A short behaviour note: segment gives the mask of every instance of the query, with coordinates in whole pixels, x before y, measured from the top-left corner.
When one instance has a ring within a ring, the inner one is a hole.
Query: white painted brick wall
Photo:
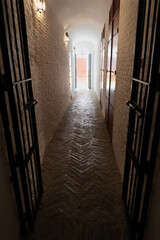
[[[131,91],[131,84],[133,71],[134,55],[135,46],[136,30],[137,19],[138,5],[138,0],[120,0],[120,12],[119,33],[118,48],[117,71],[116,87],[115,96],[114,114],[113,131],[113,146],[115,154],[120,170],[122,177],[123,177],[125,157],[126,147],[127,134],[128,126],[129,110],[126,105],[126,101],[130,99]]]
[[[38,100],[38,104],[36,106],[36,116],[37,122],[40,152],[41,158],[43,155],[45,146],[49,140],[53,135],[54,131],[63,115],[69,102],[69,73],[68,50],[64,42],[64,30],[63,28],[57,19],[50,6],[46,3],[46,12],[41,14],[37,11],[36,6],[34,1],[30,0],[25,1],[25,11],[27,24],[27,28],[30,58],[32,79],[33,79],[33,85],[34,97]]]

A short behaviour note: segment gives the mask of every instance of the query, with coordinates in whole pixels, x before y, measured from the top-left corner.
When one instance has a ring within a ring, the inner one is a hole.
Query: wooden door
[[[100,74],[100,103],[102,109],[103,95],[103,86],[104,70],[104,59],[105,43],[105,24],[104,26],[101,37],[101,59]]]
[[[111,140],[112,138],[113,121],[114,105],[115,92],[116,80],[117,58],[118,44],[119,21],[119,11],[120,1],[118,0],[114,0],[111,7],[109,15],[109,22],[108,41],[108,57],[107,70],[106,89],[106,110],[105,117],[108,130]]]

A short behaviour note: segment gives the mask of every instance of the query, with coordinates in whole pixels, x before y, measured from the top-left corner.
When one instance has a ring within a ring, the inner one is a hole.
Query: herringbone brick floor
[[[45,152],[44,160],[42,169],[43,173],[44,193],[37,217],[34,231],[28,239],[45,240],[128,240],[127,233],[127,228],[123,206],[121,198],[121,194],[122,184],[120,175],[106,128],[100,107],[94,90],[82,90],[77,93],[73,101],[68,108],[63,118],[48,145]]]

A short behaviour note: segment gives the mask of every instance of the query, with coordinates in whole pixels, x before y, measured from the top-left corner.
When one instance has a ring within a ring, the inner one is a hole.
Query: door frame
[[[114,73],[115,81],[115,87],[116,85],[116,69],[114,72],[112,68],[113,54],[113,42],[116,36],[118,36],[119,30],[119,23],[116,29],[116,32],[114,32],[115,23],[115,19],[118,17],[119,20],[120,4],[120,0],[113,0],[112,5],[109,12],[109,28],[111,31],[111,35],[108,39],[108,45],[111,44],[110,53],[108,50],[108,54],[107,58],[110,55],[110,61],[107,62],[106,84],[106,102],[105,119],[109,135],[111,140],[112,140],[113,121],[114,107],[114,102],[111,101],[113,101],[115,94],[115,88],[112,92],[111,84],[112,86],[112,78]],[[118,42],[117,44],[117,49],[118,47]],[[108,69],[108,65],[109,63],[109,67]],[[107,97],[107,93],[108,91],[108,95]]]

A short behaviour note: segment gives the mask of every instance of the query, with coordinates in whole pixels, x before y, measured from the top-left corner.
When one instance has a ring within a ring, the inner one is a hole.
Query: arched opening
[[[75,89],[91,89],[91,87],[93,80],[93,76],[92,78],[93,73],[92,68],[93,70],[93,56],[94,48],[90,46],[90,43],[88,42],[80,42],[76,44],[75,49]]]

